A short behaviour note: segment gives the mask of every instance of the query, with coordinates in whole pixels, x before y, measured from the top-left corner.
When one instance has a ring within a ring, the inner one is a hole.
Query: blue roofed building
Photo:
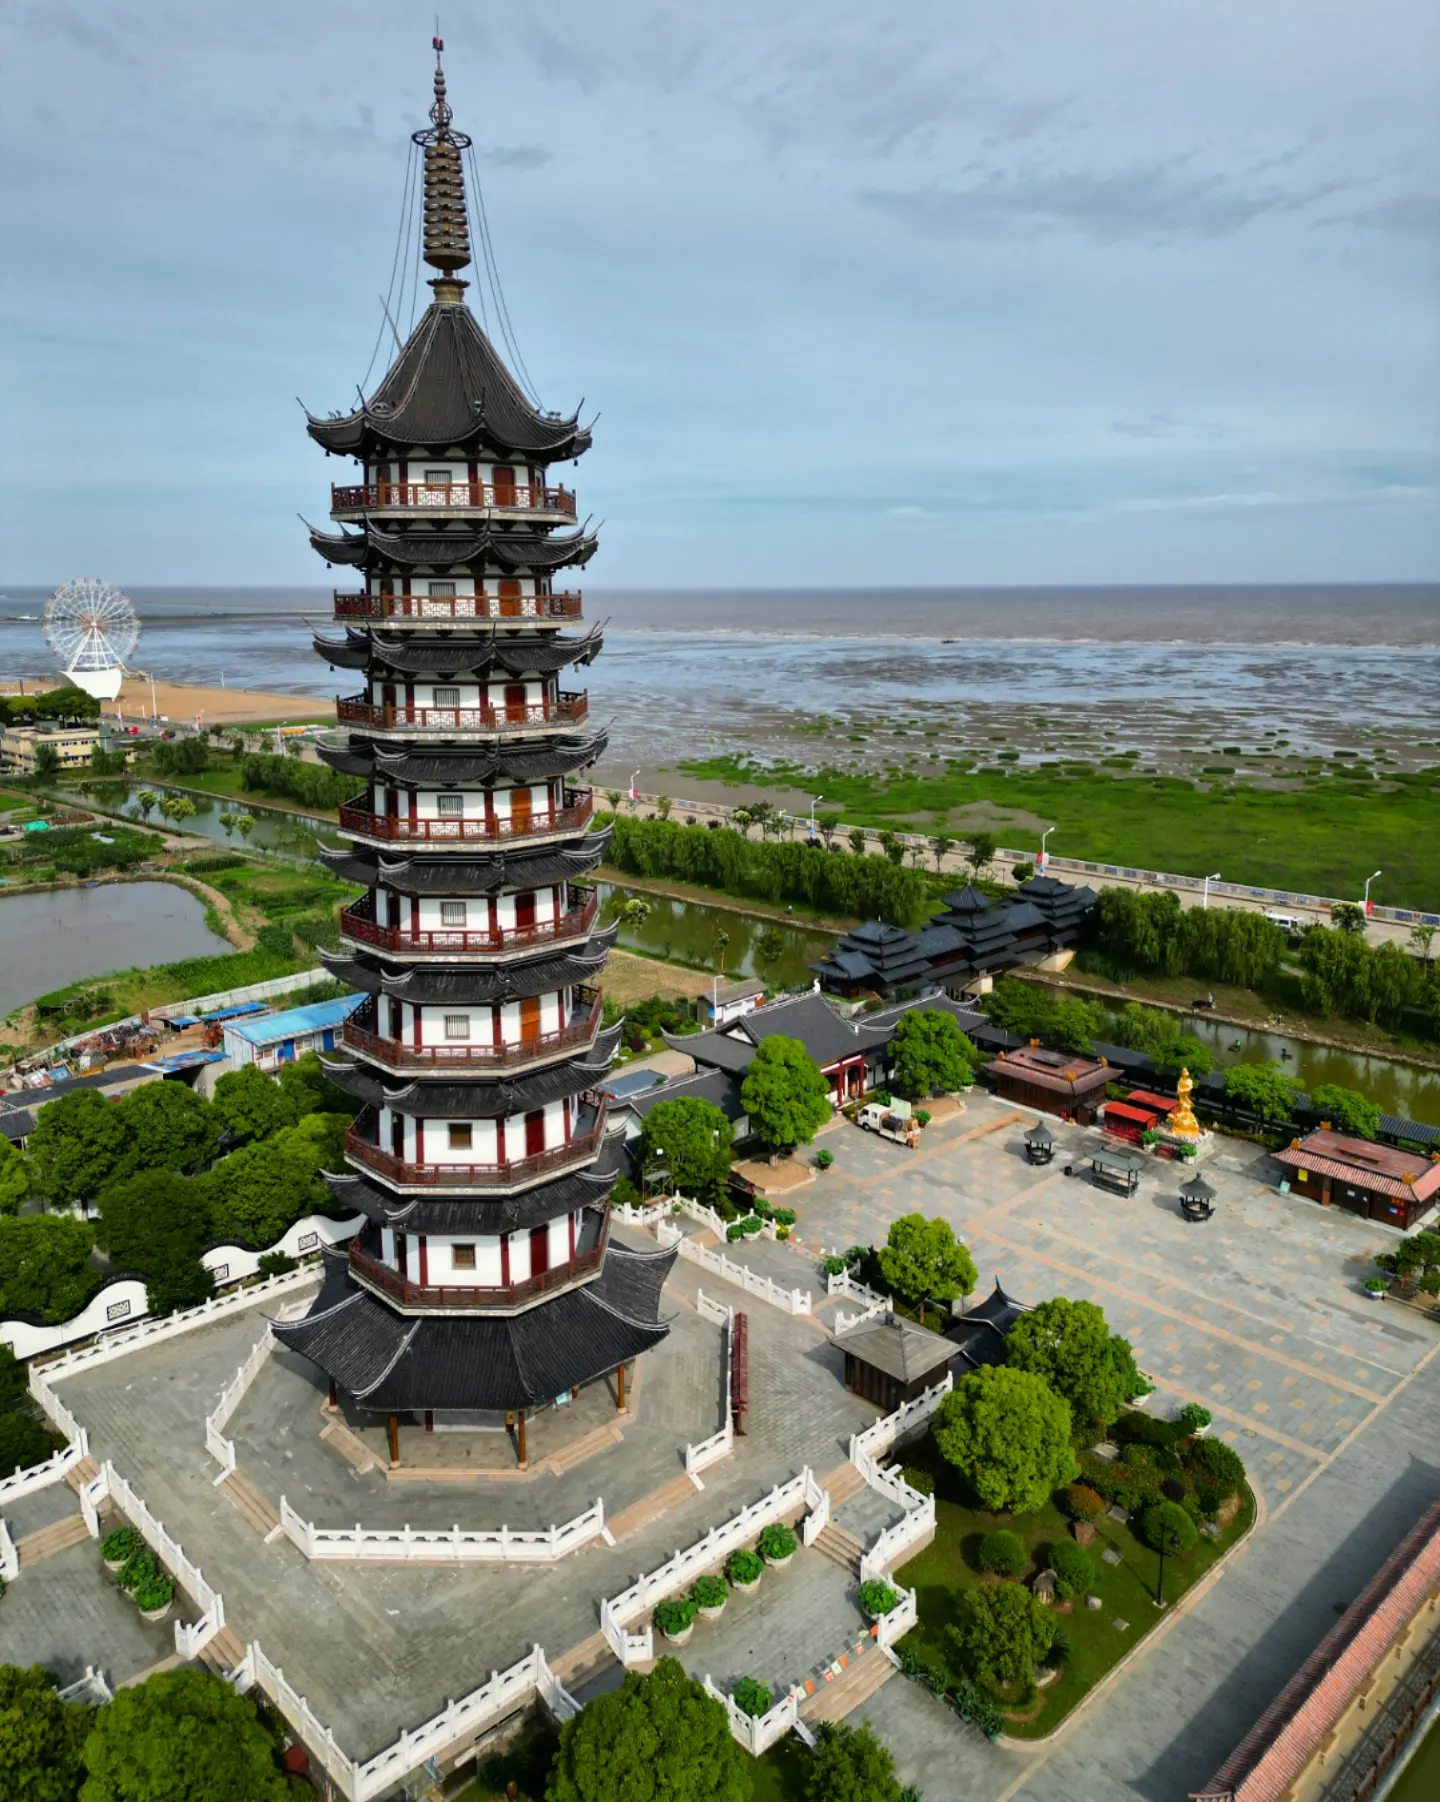
[[[282,1063],[292,1061],[310,1051],[327,1052],[335,1048],[341,1023],[364,998],[359,992],[274,1013],[227,1020],[224,1026],[224,1048],[233,1068],[255,1062],[262,1070],[273,1071]]]

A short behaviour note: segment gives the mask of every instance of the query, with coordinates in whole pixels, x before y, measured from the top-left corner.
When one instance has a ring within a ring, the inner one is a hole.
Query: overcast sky
[[[601,413],[595,448],[567,478],[605,527],[594,585],[827,585],[1435,578],[1439,574],[1440,16],[1432,0],[933,0],[729,0],[725,6],[574,0],[506,11],[467,0],[441,14],[456,122],[475,136],[502,276],[526,361],[547,406]],[[372,356],[395,247],[409,142],[429,103],[431,14],[390,0],[249,0],[243,5],[6,0],[0,15],[0,445],[0,581],[41,583],[90,572],[131,584],[323,582],[295,514],[323,518],[327,482],[342,472],[306,439],[296,395],[318,412],[348,406]]]

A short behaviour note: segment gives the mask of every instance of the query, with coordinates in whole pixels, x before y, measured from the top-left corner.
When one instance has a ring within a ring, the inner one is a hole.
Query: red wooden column
[[[336,1379],[331,1375],[328,1384],[328,1394],[327,1407],[333,1411],[338,1407],[338,1399]]]
[[[400,1462],[399,1440],[398,1433],[398,1416],[393,1412],[388,1415],[388,1430],[390,1461],[392,1467],[397,1467]]]
[[[517,1414],[517,1445],[518,1463],[520,1468],[525,1468],[527,1461],[526,1434],[526,1422],[525,1409],[520,1409]]]
[[[617,1413],[623,1413],[625,1409],[625,1365],[622,1361],[617,1368]]]

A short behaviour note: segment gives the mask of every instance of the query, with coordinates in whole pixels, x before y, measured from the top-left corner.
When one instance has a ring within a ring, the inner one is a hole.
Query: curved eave
[[[604,625],[598,625],[579,638],[553,634],[531,639],[503,635],[493,629],[487,634],[472,634],[435,642],[406,638],[391,640],[373,632],[349,630],[342,641],[312,633],[315,651],[334,666],[366,671],[373,663],[406,674],[437,674],[482,673],[497,668],[515,676],[556,673],[570,665],[587,666],[599,655],[604,643]]]
[[[346,746],[316,744],[317,755],[331,768],[364,781],[378,775],[395,782],[425,786],[485,783],[501,776],[521,783],[566,775],[588,768],[604,754],[608,744],[608,732],[601,732],[588,738],[554,738],[535,744],[502,745],[492,752],[461,751],[449,756],[439,747],[432,751],[414,752],[353,738]]]
[[[321,961],[335,978],[371,995],[384,994],[420,1005],[480,1005],[492,1002],[525,999],[598,977],[618,934],[618,921],[596,933],[578,950],[496,967],[390,967],[379,958],[359,957],[344,951],[320,950]]]
[[[381,853],[317,846],[317,858],[336,875],[366,888],[380,883],[404,895],[459,895],[519,892],[574,880],[590,874],[604,858],[613,836],[611,827],[588,833],[564,847],[549,848],[528,857],[497,853],[485,859],[463,860],[453,856],[386,858]]]
[[[606,1079],[619,1037],[619,1024],[597,1037],[594,1048],[575,1061],[496,1081],[457,1083],[447,1080],[415,1080],[391,1082],[365,1064],[327,1059],[326,1070],[335,1085],[363,1105],[387,1106],[425,1118],[466,1120],[501,1119],[531,1111],[548,1103],[578,1096]]]

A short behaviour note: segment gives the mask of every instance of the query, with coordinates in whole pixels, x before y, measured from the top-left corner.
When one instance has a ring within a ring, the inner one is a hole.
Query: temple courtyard
[[[499,1435],[471,1456],[471,1436],[407,1435],[400,1476],[365,1461],[372,1429],[326,1413],[323,1378],[279,1348],[262,1368],[226,1428],[237,1448],[238,1495],[205,1454],[204,1419],[264,1328],[259,1308],[62,1379],[56,1390],[90,1432],[93,1456],[112,1459],[225,1597],[229,1633],[258,1640],[353,1755],[369,1755],[538,1644],[581,1698],[620,1676],[598,1630],[598,1604],[806,1465],[841,1489],[849,1437],[878,1411],[844,1390],[827,1330],[856,1304],[825,1296],[815,1250],[883,1240],[890,1219],[907,1212],[944,1215],[973,1250],[983,1294],[995,1280],[1026,1303],[1060,1293],[1097,1300],[1130,1338],[1166,1412],[1198,1399],[1246,1460],[1260,1503],[1258,1527],[1211,1586],[1166,1622],[1119,1677],[1049,1743],[1026,1748],[988,1745],[917,1686],[894,1675],[848,1717],[871,1719],[930,1802],[1176,1797],[1201,1784],[1439,1489],[1440,1332],[1419,1314],[1368,1300],[1359,1281],[1392,1234],[1344,1213],[1275,1192],[1275,1171],[1256,1147],[1225,1140],[1204,1169],[1218,1193],[1215,1219],[1192,1225],[1179,1218],[1175,1166],[1148,1164],[1137,1194],[1117,1197],[1063,1172],[1095,1134],[1058,1126],[1056,1162],[1039,1170],[1025,1164],[1020,1136],[1031,1118],[979,1094],[912,1152],[837,1122],[823,1133],[835,1166],[789,1194],[804,1248],[755,1239],[724,1248],[759,1273],[813,1294],[814,1316],[791,1316],[683,1259],[664,1292],[672,1337],[644,1360],[623,1417],[603,1390],[582,1397],[585,1413],[538,1423],[526,1472],[518,1475]],[[749,1673],[781,1688],[818,1672],[862,1632],[854,1574],[812,1547],[694,1635],[680,1656],[724,1686]],[[114,1684],[166,1654],[168,1626],[137,1642],[133,1612],[109,1588],[92,1546],[75,1546],[25,1570],[6,1602],[5,1639],[70,1671],[101,1664]],[[316,1527],[550,1527],[603,1500],[609,1535],[548,1566],[312,1563],[268,1524],[281,1496]],[[684,1475],[684,1450],[720,1425],[722,1333],[694,1305],[699,1290],[749,1314],[749,1432],[695,1484]],[[866,1544],[894,1518],[884,1499],[862,1488],[836,1508],[836,1525]],[[74,1505],[68,1488],[29,1498],[35,1531]]]

